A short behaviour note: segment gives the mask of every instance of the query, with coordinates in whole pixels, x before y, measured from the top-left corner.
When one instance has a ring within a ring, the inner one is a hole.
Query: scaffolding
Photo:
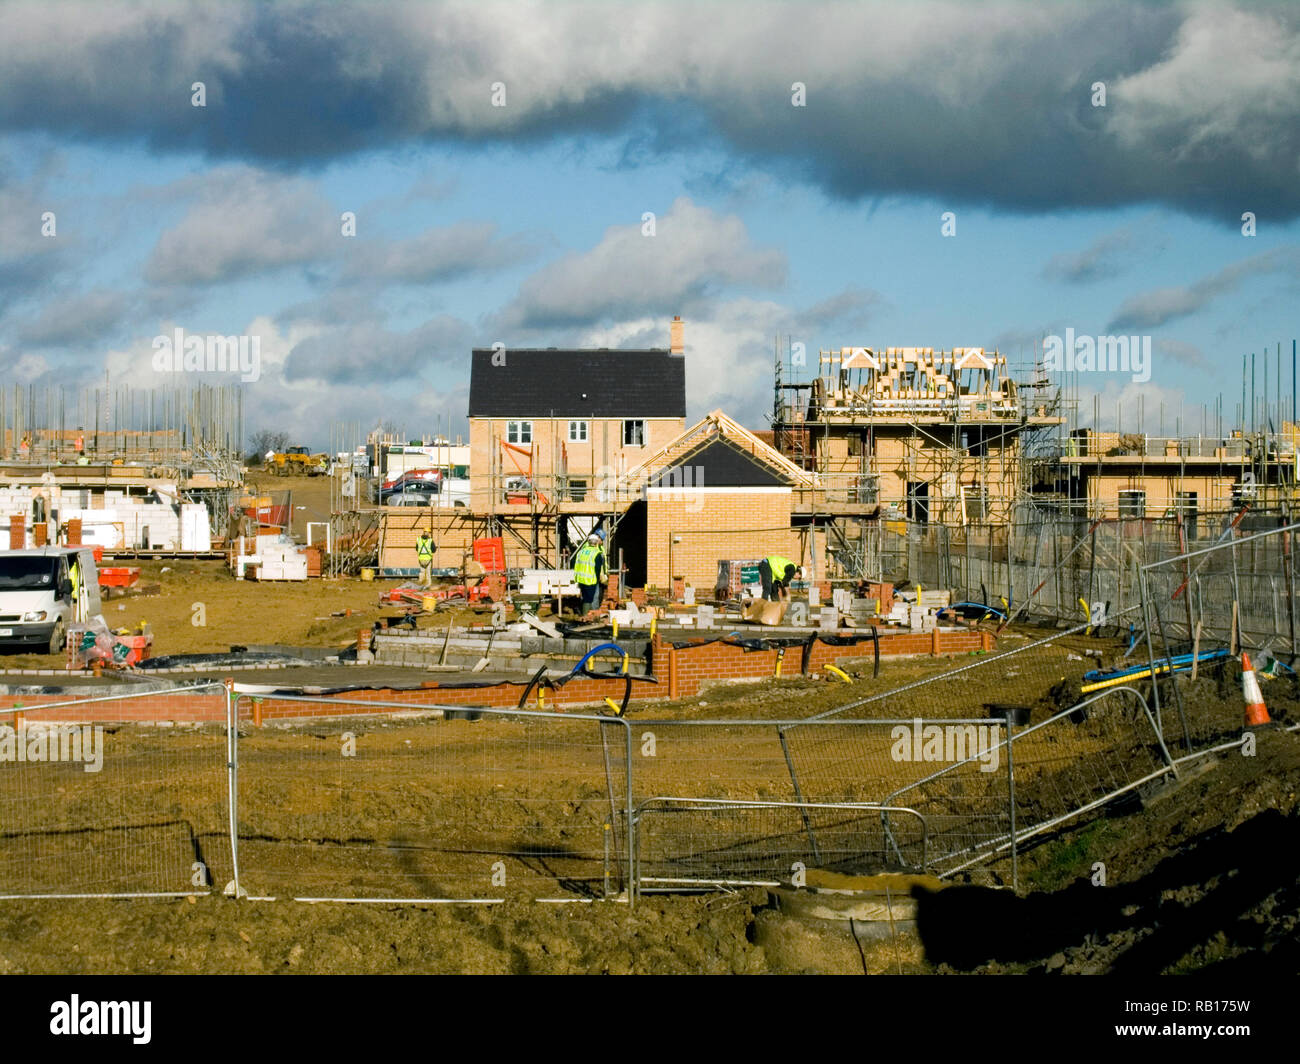
[[[774,447],[793,462],[816,473],[817,492],[801,510],[802,518],[824,533],[825,551],[831,574],[848,578],[879,578],[887,568],[888,536],[902,522],[959,526],[1007,519],[1025,483],[1024,456],[1052,450],[1044,441],[1066,423],[1060,391],[1039,371],[1019,380],[1001,353],[980,348],[848,347],[819,351],[816,375],[806,383],[786,376],[798,366],[777,337],[772,425]]]
[[[101,385],[74,387],[0,383],[0,471],[9,484],[32,485],[51,482],[93,493],[113,488],[145,492],[159,481],[174,482],[180,501],[201,503],[207,508],[212,535],[224,539],[232,530],[244,478],[240,445],[244,431],[244,394],[241,386],[194,384],[148,389],[113,384],[107,378]]]

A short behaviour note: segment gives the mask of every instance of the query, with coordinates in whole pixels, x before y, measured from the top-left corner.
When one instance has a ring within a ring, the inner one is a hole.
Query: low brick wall
[[[514,708],[524,688],[522,683],[501,683],[476,687],[449,687],[430,682],[415,690],[378,689],[317,696],[308,704],[268,696],[240,696],[239,720],[264,723],[274,720],[366,715],[391,711],[383,708],[372,710],[340,701],[392,703],[417,709],[438,705]],[[157,693],[111,701],[89,702],[38,712],[40,705],[69,701],[65,695],[17,696],[0,714],[0,722],[14,726],[21,718],[29,722],[127,722],[221,723],[226,717],[224,693],[157,692]],[[633,705],[652,699],[688,698],[698,694],[708,683],[731,679],[761,679],[774,676],[779,653],[777,649],[753,651],[720,642],[674,649],[657,631],[650,650],[658,684],[633,681]],[[881,657],[960,654],[994,650],[994,635],[985,631],[936,631],[929,633],[881,633]],[[622,701],[624,680],[580,677],[544,695],[546,710],[599,706],[606,697]],[[810,655],[809,670],[816,673],[829,663],[872,655],[871,642],[839,646],[815,641]],[[803,648],[795,645],[785,650],[782,676],[799,676]],[[530,696],[530,706],[537,708],[537,695]]]
[[[776,649],[753,651],[720,642],[675,648],[657,632],[652,648],[652,662],[662,685],[667,682],[666,698],[694,697],[707,683],[727,679],[773,677],[780,652]],[[979,650],[992,651],[995,643],[992,633],[984,631],[935,631],[928,633],[880,633],[880,656],[899,656],[963,654]],[[813,645],[808,666],[811,673],[843,659],[870,656],[873,652],[870,641],[850,645],[831,645],[818,640]],[[802,647],[786,647],[782,668],[782,676],[798,675],[802,658]]]

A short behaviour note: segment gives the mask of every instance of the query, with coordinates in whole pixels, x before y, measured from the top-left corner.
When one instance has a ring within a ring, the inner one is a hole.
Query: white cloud
[[[596,246],[584,252],[572,252],[530,276],[495,324],[501,330],[581,323],[678,308],[726,285],[749,284],[771,288],[784,282],[786,262],[781,250],[754,246],[742,221],[736,216],[720,216],[682,196],[655,220],[655,235],[644,235],[642,223],[610,227]]]
[[[282,177],[243,167],[223,169],[185,186],[195,188],[198,201],[178,224],[162,233],[145,268],[146,279],[159,284],[196,284],[228,281],[282,267],[308,264],[339,250],[341,238],[339,217],[310,180]]]

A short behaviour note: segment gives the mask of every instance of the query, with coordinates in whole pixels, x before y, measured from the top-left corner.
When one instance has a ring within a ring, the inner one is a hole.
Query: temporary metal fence
[[[121,727],[111,720],[111,705],[127,706],[160,693],[150,690],[22,705],[18,699],[9,722],[0,725],[0,898],[178,896],[220,889],[233,874],[226,808],[227,741],[219,722],[189,728]],[[188,686],[178,694],[222,695],[222,684]],[[122,719],[131,719],[139,710],[125,710]]]
[[[999,752],[1012,768],[1008,771],[1013,781],[1012,829],[1001,837],[989,837],[945,865],[942,873],[950,875],[999,855],[1010,857],[1014,881],[1017,850],[1034,837],[1103,806],[1164,776],[1177,776],[1176,764],[1160,735],[1147,702],[1137,689],[1115,686],[1034,724],[1019,729],[1011,721]],[[948,785],[947,777],[955,777],[961,766],[953,766],[890,798],[923,806],[917,794]]]
[[[1142,603],[1142,569],[1168,563],[1172,574],[1185,554],[1235,538],[1240,546],[1246,534],[1263,522],[1280,523],[1279,517],[1251,513],[1244,507],[1231,512],[1213,513],[1179,510],[1162,517],[1124,516],[1102,518],[1020,504],[1006,523],[971,522],[963,526],[910,524],[890,558],[894,573],[922,586],[950,589],[960,597],[1010,611],[1013,617],[1072,621],[1094,617],[1101,606],[1109,619]],[[1250,574],[1256,582],[1252,595],[1240,601],[1244,627],[1264,630],[1280,621],[1287,624],[1282,583],[1287,566],[1296,566],[1289,544],[1277,539],[1270,547],[1236,552],[1237,575]],[[906,563],[901,565],[896,554],[906,539]]]
[[[922,870],[928,866],[935,829],[925,811],[882,800],[900,781],[925,774],[933,766],[913,758],[912,721],[893,720],[777,721],[769,720],[635,720],[633,769],[638,796],[634,836],[637,847],[637,879],[643,890],[671,886],[767,883],[790,878],[796,865],[852,874],[869,874],[889,870]],[[989,721],[948,721],[954,726],[986,727]],[[941,834],[948,830],[948,820],[939,816]],[[1002,788],[1004,813],[1007,791],[1004,778]]]
[[[253,896],[291,897],[305,901],[497,901],[516,895],[538,896],[559,888],[578,897],[607,897],[627,890],[632,874],[626,833],[632,810],[630,725],[625,719],[592,715],[397,703],[253,692],[234,688],[235,719],[248,720],[258,697],[315,718],[308,727],[246,729],[238,738],[235,844],[240,888]],[[441,714],[419,733],[411,710]],[[405,711],[407,721],[337,714],[386,714]]]
[[[807,868],[856,873],[902,868],[920,870],[928,866],[926,819],[914,809],[868,803],[752,801],[659,796],[639,801],[636,812],[638,892],[714,887],[773,886],[796,879],[799,871]]]
[[[952,876],[976,864],[1011,859],[1009,882],[1017,883],[1016,855],[1025,842],[1164,776],[1174,776],[1188,760],[1241,744],[1240,727],[1207,731],[1195,750],[1173,750],[1141,689],[1120,685],[1064,707],[1028,707],[1044,719],[1026,724],[1017,706],[992,707],[988,717],[943,717],[932,710],[948,703],[947,684],[976,690],[1055,645],[1040,642],[851,705],[882,701],[896,712],[888,719],[660,720],[320,697],[225,685],[225,727],[161,728],[104,726],[101,771],[53,758],[0,765],[0,898],[159,896],[201,893],[215,886],[250,897],[359,902],[494,902],[513,897],[634,900],[639,892],[789,882],[801,867],[861,875],[901,869]],[[71,700],[23,710],[29,720],[131,696]],[[188,689],[199,694],[223,690],[211,684]]]
[[[1231,529],[1221,542],[1142,567],[1146,663],[1151,675],[1159,679],[1153,685],[1153,711],[1167,741],[1182,757],[1233,742],[1242,724],[1242,705],[1235,671],[1210,656],[1216,652],[1235,658],[1242,649],[1254,656],[1256,665],[1263,665],[1265,656],[1274,656],[1297,668],[1297,566],[1294,541],[1300,523],[1245,536]]]

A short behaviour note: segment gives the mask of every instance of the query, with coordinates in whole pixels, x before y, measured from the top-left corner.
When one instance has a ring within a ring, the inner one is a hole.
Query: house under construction
[[[0,386],[0,478],[5,496],[5,515],[11,522],[21,515],[29,535],[55,541],[58,515],[79,514],[85,536],[93,526],[103,534],[100,545],[124,553],[208,554],[230,533],[231,516],[242,493],[243,394],[237,385],[142,389],[106,384],[64,387]]]
[[[880,571],[885,528],[901,535],[911,525],[974,526],[1008,521],[1017,498],[1028,488],[1027,460],[1052,449],[1051,438],[1065,423],[1059,395],[1046,379],[1016,380],[1001,352],[981,348],[849,347],[820,351],[816,375],[805,383],[787,378],[793,360],[784,357],[777,343],[772,437],[778,452],[816,474],[819,490],[810,518],[825,530],[828,549],[843,576],[865,576]]]

